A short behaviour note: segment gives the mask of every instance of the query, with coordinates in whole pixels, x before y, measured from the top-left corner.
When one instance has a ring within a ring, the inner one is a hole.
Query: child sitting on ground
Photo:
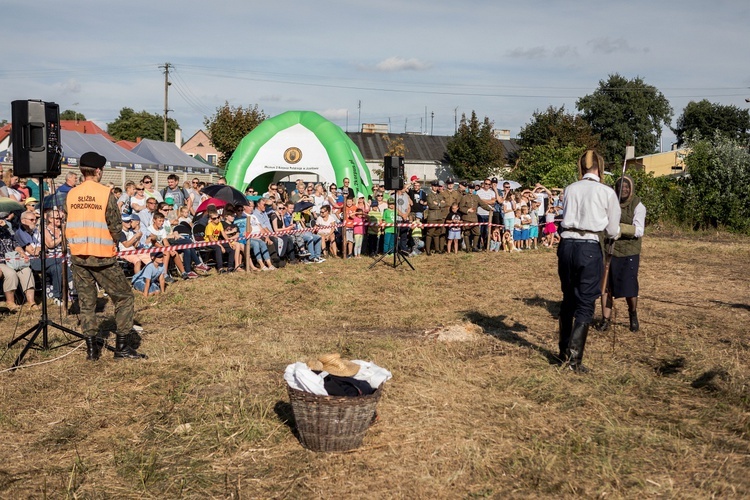
[[[511,234],[509,231],[504,231],[502,239],[502,246],[504,251],[507,252],[511,252],[515,250]]]
[[[497,228],[493,229],[490,243],[489,252],[499,252],[501,249],[501,239],[500,230]]]
[[[132,284],[135,289],[140,292],[146,297],[165,291],[166,284],[165,279],[164,254],[161,252],[155,252],[151,254],[151,262],[147,265],[138,273],[133,276],[132,280]]]

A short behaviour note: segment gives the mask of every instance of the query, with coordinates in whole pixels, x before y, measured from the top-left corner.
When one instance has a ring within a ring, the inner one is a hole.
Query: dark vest
[[[622,237],[615,242],[613,256],[618,257],[623,257],[635,255],[639,255],[641,251],[642,238],[636,238]],[[634,216],[635,209],[641,201],[637,195],[633,195],[626,206],[621,205],[621,216],[620,223],[625,224],[632,225]]]

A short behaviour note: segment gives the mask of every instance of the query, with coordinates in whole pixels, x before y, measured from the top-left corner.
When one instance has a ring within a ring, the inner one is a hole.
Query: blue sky
[[[164,106],[164,78],[159,66],[169,61],[174,67],[168,103],[186,138],[202,127],[203,118],[225,102],[246,106],[256,104],[271,116],[293,109],[317,111],[346,129],[356,131],[359,123],[390,123],[392,132],[453,133],[455,116],[474,111],[515,135],[535,111],[562,105],[574,112],[576,99],[595,91],[599,81],[616,72],[628,78],[639,76],[669,98],[676,119],[690,100],[704,100],[745,108],[750,97],[750,4],[746,1],[643,1],[619,2],[582,0],[574,2],[532,1],[509,3],[477,0],[447,2],[439,0],[320,1],[161,0],[120,2],[72,0],[4,0],[3,13],[4,66],[0,69],[0,119],[9,119],[12,99],[40,99],[57,102],[62,110],[74,109],[102,125],[114,120],[124,106],[161,114]],[[664,148],[668,148],[674,134],[664,131]]]

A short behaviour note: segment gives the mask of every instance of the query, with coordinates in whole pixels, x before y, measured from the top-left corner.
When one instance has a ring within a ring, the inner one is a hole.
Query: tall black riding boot
[[[100,359],[101,350],[101,346],[98,339],[94,336],[89,336],[85,338],[87,350],[87,360],[91,361],[95,361]]]
[[[565,315],[561,313],[559,317],[559,328],[560,332],[559,337],[559,350],[558,357],[563,364],[567,359],[567,351],[571,336],[573,325],[573,317]]]
[[[582,360],[586,341],[589,327],[589,323],[580,323],[576,322],[573,329],[570,340],[567,352],[569,367],[574,371],[584,373],[588,372],[588,369],[582,365]]]
[[[129,335],[117,333],[116,336],[116,348],[114,354],[114,359],[120,359],[124,358],[133,359],[144,359],[148,357],[144,354],[139,353],[131,347]]]
[[[631,332],[635,332],[639,330],[639,322],[637,316],[637,311],[629,311],[630,326],[629,328]]]

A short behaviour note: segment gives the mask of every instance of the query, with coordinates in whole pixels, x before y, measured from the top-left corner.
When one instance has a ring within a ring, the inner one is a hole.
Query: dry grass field
[[[617,328],[604,334],[591,331],[584,360],[593,373],[579,376],[549,363],[549,355],[556,351],[559,292],[554,251],[514,254],[463,254],[413,258],[416,271],[379,266],[368,271],[369,258],[287,268],[277,272],[212,276],[173,285],[163,297],[136,300],[136,319],[145,329],[143,347],[149,360],[115,362],[109,353],[98,363],[85,362],[85,348],[29,352],[22,370],[0,373],[0,498],[485,498],[522,497],[693,498],[750,496],[750,337],[750,240],[726,235],[688,235],[663,232],[646,237],[641,272],[640,333],[628,332],[625,301],[617,302]],[[362,449],[333,455],[304,450],[292,432],[290,408],[282,375],[286,364],[327,352],[338,352],[349,358],[371,360],[394,372],[378,407],[381,420],[368,431]],[[29,312],[0,317],[3,344],[38,320]],[[9,368],[21,346],[5,351],[0,368]],[[101,316],[105,327],[112,325],[112,306],[108,303]],[[61,320],[76,328],[76,316]],[[66,337],[51,331],[55,344]]]

